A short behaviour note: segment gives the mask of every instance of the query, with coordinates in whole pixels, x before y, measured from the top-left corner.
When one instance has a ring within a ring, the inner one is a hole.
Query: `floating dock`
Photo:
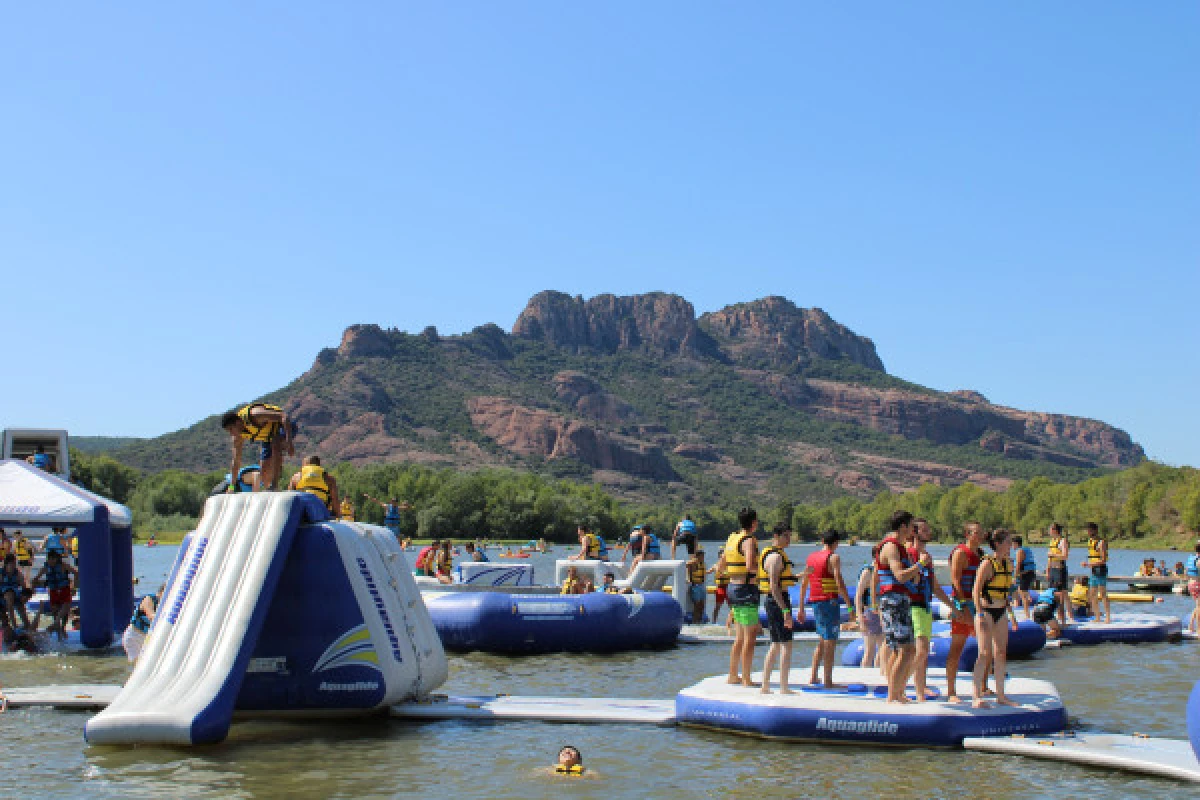
[[[451,719],[496,720],[519,720],[570,723],[607,723],[670,726],[675,724],[675,703],[671,700],[632,698],[575,698],[495,695],[491,696],[453,696],[437,695],[426,701],[402,703],[391,707],[390,716],[411,719],[442,720]]]
[[[1200,765],[1188,741],[1147,737],[1139,735],[1119,735],[1099,733],[1060,733],[1047,735],[1002,737],[968,737],[962,742],[965,749],[993,753],[1010,754],[1071,763],[1106,769],[1117,769],[1200,783]]]

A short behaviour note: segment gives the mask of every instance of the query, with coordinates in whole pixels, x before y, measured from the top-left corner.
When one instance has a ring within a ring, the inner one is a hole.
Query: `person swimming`
[[[554,768],[556,774],[574,776],[581,776],[585,774],[585,767],[583,766],[581,753],[575,746],[569,745],[565,745],[560,750],[558,755],[557,762]]]

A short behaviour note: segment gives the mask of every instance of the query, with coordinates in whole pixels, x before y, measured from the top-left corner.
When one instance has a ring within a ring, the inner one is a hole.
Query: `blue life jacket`
[[[384,511],[385,509],[384,525],[389,527],[394,526],[399,526],[400,520],[400,510],[398,506],[391,504],[385,504]]]
[[[130,625],[142,633],[148,633],[152,622],[146,615],[142,609],[142,602],[147,599],[150,599],[153,606],[157,611],[157,595],[146,595],[139,600],[132,617],[130,621]]]
[[[596,537],[599,547],[598,556],[599,560],[607,561],[609,557],[609,548],[603,537],[602,537],[597,534]]]
[[[64,549],[62,539],[60,535],[52,532],[45,538],[45,549],[47,553],[56,552],[63,553]]]
[[[1185,574],[1189,577],[1196,578],[1200,578],[1200,554],[1193,554],[1187,561],[1185,567]]]
[[[15,591],[18,595],[18,599],[23,586],[22,574],[19,570],[11,573],[0,569],[0,594],[10,590]]]
[[[690,520],[684,520],[680,522],[679,527],[680,532],[687,533],[696,533],[696,527],[695,522],[689,519]]]
[[[1029,546],[1022,546],[1020,549],[1024,556],[1022,567],[1022,572],[1036,571],[1037,568],[1036,561],[1033,551]]]
[[[474,552],[478,555],[478,559],[479,563],[489,563],[490,561],[483,548],[479,547],[480,548],[476,548]]]
[[[50,465],[50,460],[48,455],[44,453],[35,453],[33,456],[33,465],[41,469],[48,469]]]
[[[661,556],[661,546],[658,538],[655,534],[652,533],[644,535],[648,537],[646,548],[647,555],[652,554],[656,556]]]
[[[65,568],[61,565],[56,566],[46,565],[45,570],[45,583],[47,589],[59,589],[69,587],[70,583],[70,578]]]
[[[935,579],[934,571],[932,566],[921,565],[917,585],[919,593],[926,609],[930,607],[933,596],[933,582]]]

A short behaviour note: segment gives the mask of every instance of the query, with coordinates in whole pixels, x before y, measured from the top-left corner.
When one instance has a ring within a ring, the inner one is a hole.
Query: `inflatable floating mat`
[[[679,724],[787,740],[856,744],[880,744],[919,747],[959,747],[967,737],[1054,733],[1066,729],[1067,712],[1054,686],[1048,682],[1018,678],[1007,681],[1008,696],[1020,706],[972,709],[968,703],[950,704],[934,700],[925,703],[887,704],[885,688],[876,669],[835,668],[834,681],[848,688],[830,691],[799,686],[806,670],[792,670],[794,695],[763,694],[757,689],[729,685],[724,675],[709,678],[678,693],[676,700],[676,714]],[[930,673],[929,686],[944,695],[946,691],[944,675]]]
[[[425,596],[428,611],[445,648],[456,651],[481,651],[504,654],[528,654],[562,652],[609,652],[668,647],[675,644],[683,625],[683,611],[670,595],[659,592],[624,594],[589,593],[584,595],[534,594],[516,594],[492,592],[462,592]]]
[[[1010,631],[1007,653],[1009,659],[1028,658],[1046,646],[1046,635],[1041,626],[1031,621],[1021,621],[1016,631]],[[934,623],[932,639],[931,637],[929,667],[945,668],[951,642],[949,623]],[[965,671],[973,668],[978,654],[978,642],[974,636],[969,636],[966,642],[959,663],[959,669]],[[858,666],[861,662],[863,650],[863,642],[857,641],[847,645],[842,654],[842,664],[848,667]]]
[[[966,749],[995,753],[1001,753],[1074,763],[1108,770],[1117,769],[1200,783],[1200,763],[1187,742],[1180,740],[1154,738],[1136,735],[1120,735],[1097,733],[1066,733],[1032,736],[967,738],[963,744]]]
[[[1182,623],[1177,618],[1150,614],[1132,614],[1114,613],[1110,624],[1085,619],[1070,623],[1062,630],[1061,637],[1079,645],[1091,645],[1107,643],[1147,643],[1164,642],[1171,638],[1180,636],[1182,632]]]
[[[1187,727],[1191,746],[1197,759],[1200,759],[1200,682],[1196,683],[1190,695],[1187,706]]]

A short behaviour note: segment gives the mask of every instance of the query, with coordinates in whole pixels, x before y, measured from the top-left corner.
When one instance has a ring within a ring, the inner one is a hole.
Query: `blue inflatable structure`
[[[562,652],[608,653],[640,649],[669,647],[675,643],[683,625],[683,611],[672,596],[661,592],[638,592],[630,594],[591,593],[580,595],[539,594],[513,594],[502,592],[471,591],[426,594],[425,601],[444,648],[459,652],[477,651],[505,654],[532,654]]]
[[[1010,631],[1007,652],[1008,659],[1028,658],[1045,647],[1046,635],[1041,626],[1031,621],[1019,622],[1017,631]],[[929,667],[945,668],[951,642],[949,623],[934,623],[933,635],[930,641]],[[862,661],[863,647],[863,640],[856,640],[847,644],[842,654],[842,665],[849,667],[858,666]],[[965,671],[973,668],[978,654],[978,642],[974,636],[968,637],[959,661],[959,669]]]
[[[1200,760],[1200,681],[1198,681],[1193,688],[1187,704],[1187,726],[1190,743],[1198,760]]]
[[[0,528],[17,529],[64,527],[72,529],[79,542],[78,604],[80,613],[80,640],[86,648],[106,648],[126,628],[133,610],[132,516],[129,509],[22,461],[10,459],[0,462]]]
[[[312,495],[290,491],[210,497],[198,528],[181,547],[152,626],[128,682],[110,706],[86,724],[86,737],[93,744],[198,744],[218,742],[226,737],[234,712],[303,715],[366,713],[427,693],[443,682],[448,671],[444,653],[395,536],[381,527],[331,521],[325,507]]]

